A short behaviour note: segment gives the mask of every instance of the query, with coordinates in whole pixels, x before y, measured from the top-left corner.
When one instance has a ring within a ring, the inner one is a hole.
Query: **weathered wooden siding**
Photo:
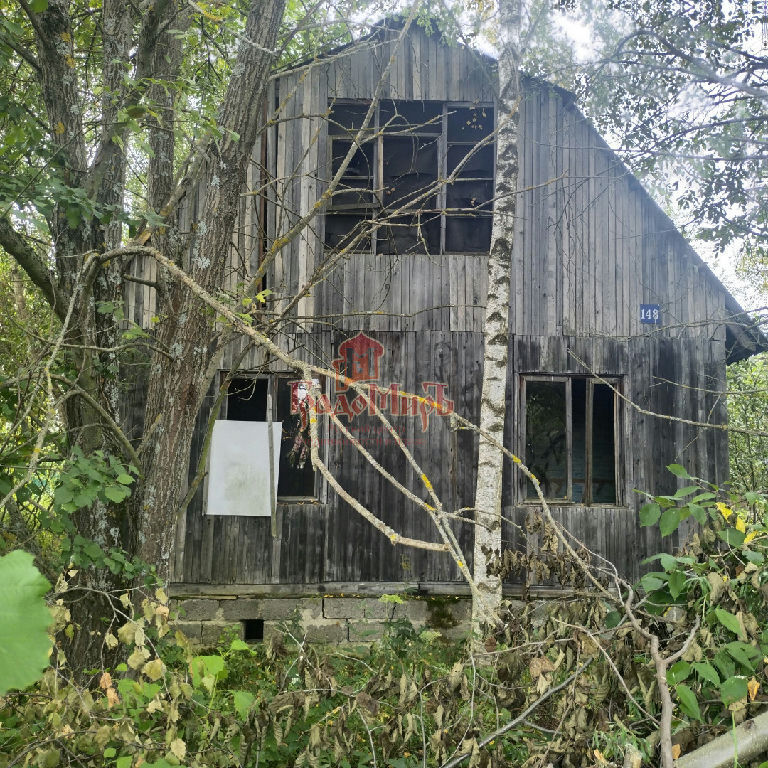
[[[265,246],[288,236],[303,220],[299,233],[279,248],[268,271],[267,284],[275,293],[274,309],[280,311],[298,291],[309,290],[290,313],[303,318],[327,318],[343,329],[481,331],[487,277],[486,260],[481,254],[392,256],[357,252],[329,262],[323,251],[323,218],[315,204],[324,187],[317,171],[327,163],[328,136],[325,116],[331,99],[371,98],[391,55],[395,59],[381,89],[381,98],[440,100],[474,103],[493,102],[486,61],[464,47],[446,47],[417,28],[402,43],[392,40],[352,47],[276,78],[268,97],[270,121],[254,147],[238,226],[234,234],[225,287],[231,289],[255,272]],[[518,335],[604,335],[628,338],[644,334],[724,338],[726,313],[722,286],[574,105],[570,93],[527,78],[521,107],[520,202],[513,262],[512,328]],[[127,317],[148,328],[156,306],[153,288],[132,283],[126,297]],[[640,303],[660,304],[664,324],[659,327],[639,324]],[[139,256],[132,264],[132,274],[154,279],[154,263]],[[197,201],[185,201],[185,220],[191,228]],[[321,266],[324,279],[315,284]]]
[[[650,332],[673,336],[695,335],[724,339],[725,302],[721,285],[575,106],[569,93],[527,78],[521,107],[520,206],[513,262],[513,328],[523,335],[600,334],[627,338]],[[327,124],[322,118],[333,99],[364,99],[372,97],[390,55],[395,56],[389,77],[383,79],[381,98],[439,100],[474,103],[493,102],[486,60],[463,48],[446,48],[420,30],[413,30],[404,42],[391,41],[347,49],[328,60],[317,61],[277,79],[275,161],[278,199],[282,201],[274,236],[286,235],[301,217],[310,215],[323,186],[316,173],[327,161]],[[426,255],[392,256],[356,252],[339,259],[323,283],[300,303],[298,315],[331,318],[344,329],[481,331],[483,298],[487,281],[485,259],[478,254],[437,257]],[[280,296],[291,296],[307,285],[308,278],[323,261],[323,219],[319,217],[281,250],[267,280]],[[640,325],[640,303],[660,304],[663,318],[662,329]]]
[[[724,339],[724,291],[669,220],[653,202],[574,105],[568,93],[528,80],[520,116],[521,142],[519,222],[513,256],[512,326],[518,335],[602,335],[627,339],[646,334]],[[660,304],[663,326],[641,326],[639,314],[641,303]]]
[[[708,391],[724,389],[723,343],[699,339],[659,339],[640,337],[627,341],[587,337],[513,337],[510,352],[510,408],[506,441],[511,450],[520,451],[524,438],[518,418],[520,375],[525,373],[584,374],[594,372],[619,376],[628,401],[622,405],[621,455],[623,471],[622,506],[554,506],[553,512],[588,548],[618,564],[627,576],[636,577],[644,554],[679,542],[676,538],[663,543],[655,530],[638,527],[636,511],[641,499],[634,489],[673,492],[678,481],[663,468],[673,462],[684,464],[693,473],[722,482],[727,464],[727,443],[723,432],[696,428],[646,415],[640,409],[697,421],[723,423],[724,403]],[[278,540],[271,539],[269,519],[204,517],[200,493],[187,512],[183,553],[176,578],[187,583],[245,584],[398,581],[448,582],[461,580],[449,558],[396,547],[329,491],[327,503],[278,504]],[[473,420],[478,416],[482,339],[479,334],[433,331],[371,332],[385,347],[379,381],[399,384],[404,391],[421,392],[422,381],[444,381],[458,413]],[[394,416],[391,421],[431,481],[448,512],[471,506],[474,492],[476,439],[470,432],[451,429],[449,418],[432,415],[426,432],[421,431],[418,416]],[[427,515],[369,467],[353,446],[331,426],[323,434],[323,454],[340,483],[396,530],[408,536],[437,541],[437,534]],[[375,418],[360,416],[347,425],[389,473],[418,493],[421,483]],[[522,476],[509,469],[504,500],[505,524],[504,537],[509,547],[536,547],[535,539],[526,539],[521,532],[532,506],[524,503]],[[471,560],[471,524],[453,524],[467,556]],[[345,335],[324,338],[329,358]]]
[[[277,511],[277,539],[271,537],[271,518],[206,516],[204,506],[205,485],[201,485],[178,528],[174,579],[178,581],[224,584],[237,583],[316,583],[322,580],[323,566],[323,549],[327,519],[327,505],[319,502],[279,504]],[[247,347],[247,342],[242,338],[233,343],[226,351],[222,365],[226,369],[233,367],[239,359],[241,369],[263,374],[285,372],[285,366],[279,361],[267,361],[261,348]],[[333,342],[331,333],[292,337],[291,348],[297,358],[327,365]],[[196,471],[208,423],[216,398],[218,382],[213,383],[200,412],[191,453],[190,481]],[[322,450],[327,460],[327,448]]]
[[[719,483],[728,468],[725,433],[697,428],[642,413],[638,408],[704,422],[724,422],[724,403],[709,392],[724,389],[726,292],[563,91],[526,78],[521,111],[519,206],[511,276],[508,447],[520,453],[524,440],[519,415],[521,373],[604,374],[619,378],[629,402],[622,405],[623,506],[560,506],[552,512],[591,549],[618,564],[627,576],[637,576],[642,557],[678,540],[659,541],[656,531],[637,526],[638,489],[660,492],[673,490],[677,480],[663,469],[673,461]],[[444,381],[460,415],[477,420],[482,376],[482,335],[488,259],[482,254],[392,256],[358,252],[326,262],[322,209],[317,207],[328,148],[326,113],[332,99],[371,99],[392,56],[392,66],[381,84],[380,98],[491,104],[494,95],[485,60],[463,47],[448,47],[416,28],[399,45],[393,38],[346,49],[275,78],[267,101],[268,123],[254,149],[238,225],[232,241],[226,289],[253,275],[265,253],[278,243],[266,276],[274,311],[283,311],[298,291],[308,290],[288,314],[296,321],[276,341],[299,357],[329,368],[341,341],[363,330],[385,345],[379,384],[421,394],[421,381]],[[205,517],[200,489],[179,529],[175,580],[191,583],[230,584],[311,584],[377,581],[459,582],[461,577],[448,558],[396,547],[326,488],[316,503],[278,505],[278,539],[271,536],[269,519]],[[400,416],[392,419],[450,512],[473,505],[477,438],[470,432],[451,429],[450,420],[432,415],[429,429],[422,433],[416,417]],[[325,426],[323,452],[340,482],[401,534],[434,540],[437,534],[425,513],[399,495],[332,427]],[[415,492],[422,487],[401,454],[379,434],[380,424],[362,415],[351,424],[384,467]],[[504,538],[510,547],[530,549],[537,543],[521,531],[532,506],[522,503],[522,484],[511,468],[506,469]],[[155,310],[153,290],[133,284],[126,297],[128,318],[148,327]],[[243,371],[280,371],[281,367],[253,348],[238,363]],[[191,472],[195,468],[213,399],[212,391],[199,418]],[[660,304],[662,325],[642,325],[639,316],[640,304]],[[456,521],[454,527],[471,562],[472,527]],[[246,342],[240,340],[227,350],[222,368],[234,367]],[[151,266],[136,259],[133,274],[152,276]],[[190,228],[194,220],[196,200],[188,200],[185,215]]]
[[[725,400],[715,393],[725,391],[724,342],[705,339],[637,337],[627,340],[592,337],[515,337],[511,342],[510,411],[505,440],[518,451],[525,443],[524,425],[514,418],[520,407],[520,376],[525,373],[588,374],[619,375],[622,393],[621,422],[622,507],[595,505],[587,507],[576,504],[553,507],[553,514],[587,548],[615,563],[626,577],[638,578],[641,560],[649,554],[679,545],[688,528],[683,525],[678,533],[662,542],[656,528],[640,528],[636,511],[644,501],[639,492],[673,493],[681,482],[664,468],[671,463],[683,464],[691,473],[719,483],[727,478],[727,437],[723,430],[702,428],[650,415],[642,411],[716,425],[726,423]],[[537,544],[521,535],[527,516],[534,505],[519,503],[524,496],[524,480],[519,473],[510,473],[505,509],[504,537],[513,548],[529,549]]]

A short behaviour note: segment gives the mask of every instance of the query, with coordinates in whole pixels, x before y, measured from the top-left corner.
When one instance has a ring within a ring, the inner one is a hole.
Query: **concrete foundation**
[[[171,604],[172,614],[177,616],[175,624],[196,646],[211,646],[233,637],[255,642],[266,640],[276,632],[296,634],[310,642],[327,643],[366,643],[380,639],[393,621],[408,620],[416,630],[433,629],[452,639],[459,639],[468,635],[471,604],[468,597],[444,596],[411,597],[401,596],[402,602],[391,602],[391,598],[381,599],[375,596],[330,595],[306,597],[213,595],[202,597],[174,597]]]

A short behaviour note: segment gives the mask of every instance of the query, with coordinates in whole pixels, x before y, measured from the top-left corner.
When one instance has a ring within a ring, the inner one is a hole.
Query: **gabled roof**
[[[742,360],[761,352],[768,351],[768,339],[759,327],[759,323],[746,312],[679,231],[674,223],[604,140],[592,123],[578,108],[578,98],[573,92],[537,77],[522,75],[523,87],[528,90],[545,89],[558,93],[565,104],[574,109],[604,145],[604,149],[611,154],[612,160],[633,182],[634,189],[652,209],[655,217],[662,225],[661,229],[679,239],[682,246],[678,252],[683,253],[689,262],[723,299],[726,315],[723,321],[726,328],[726,361],[730,363]],[[405,17],[388,17],[373,25],[371,32],[360,38],[280,70],[276,75],[290,74],[299,69],[332,59],[347,51],[358,49],[379,41],[383,42],[402,31]],[[495,58],[479,51],[472,51],[477,59],[488,66],[488,71],[492,73],[495,68]],[[432,33],[421,29],[422,33],[434,37],[439,35],[437,20],[432,20]],[[469,46],[458,43],[459,48],[470,50]]]

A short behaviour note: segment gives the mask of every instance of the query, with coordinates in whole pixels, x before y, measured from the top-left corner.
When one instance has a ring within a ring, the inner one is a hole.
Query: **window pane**
[[[436,204],[434,196],[436,177],[417,173],[401,175],[395,179],[386,180],[383,192],[383,201],[385,208],[391,209],[407,207],[418,210],[425,209],[436,209]],[[433,193],[428,197],[424,196],[428,193]]]
[[[345,171],[343,178],[356,177],[368,179],[372,177],[374,168],[373,157],[373,146],[370,142],[357,147]],[[335,177],[352,145],[352,141],[334,140],[332,144],[332,173]]]
[[[240,378],[235,378],[229,381],[227,399],[227,420],[244,421],[266,421],[266,410],[267,388],[268,383],[266,379]]]
[[[564,382],[527,381],[526,386],[526,447],[525,462],[539,482],[545,497],[556,499],[566,498],[567,492],[566,393]],[[537,498],[533,487],[529,481],[527,487],[527,498]]]
[[[373,193],[369,187],[369,182],[365,180],[357,180],[344,178],[339,184],[334,192],[331,205],[334,210],[347,209],[372,209],[374,200]]]
[[[406,132],[413,131],[421,133],[427,133],[438,134],[442,132],[442,102],[406,101],[387,101],[381,101],[380,110],[380,125],[385,132]]]
[[[439,253],[440,243],[440,214],[436,212],[425,212],[404,216],[393,217],[377,231],[377,252],[385,254],[429,253],[434,254]]]
[[[329,134],[347,134],[359,130],[362,125],[370,104],[364,103],[358,104],[333,104],[328,126]],[[369,128],[374,126],[373,118],[369,123]]]
[[[586,432],[585,428],[586,406],[586,393],[587,383],[585,379],[574,378],[571,383],[572,387],[572,497],[573,502],[580,502],[584,500],[584,491],[586,476]]]
[[[418,216],[400,216],[377,231],[376,252],[394,254],[419,253],[482,253],[490,249],[493,196],[494,148],[492,144],[477,149],[475,145],[493,133],[494,113],[491,107],[444,106],[443,102],[384,100],[378,105],[377,118],[361,147],[357,149],[338,187],[327,207],[325,245],[338,250],[354,241],[353,251],[368,251],[372,245],[370,237],[356,239],[365,222],[385,219],[388,212],[407,209],[421,212]],[[361,126],[368,104],[360,102],[352,104],[332,104],[329,124],[330,158],[321,175],[329,180],[338,171],[347,151],[352,147],[351,134]],[[464,161],[455,183],[444,187],[437,184],[446,162],[450,174]],[[374,139],[375,126],[380,126],[383,136]],[[441,246],[443,228],[446,240]]]
[[[480,210],[490,212],[492,207],[493,187],[493,181],[458,181],[447,186],[447,209],[467,209],[469,213]]]
[[[461,253],[486,252],[490,250],[492,219],[490,215],[468,213],[446,217],[446,230],[445,253]]]
[[[276,419],[282,423],[282,437],[280,449],[278,496],[287,497],[294,496],[315,497],[315,474],[311,464],[308,422],[305,417],[302,421],[301,400],[294,404],[294,413],[291,414],[292,380],[279,377],[276,381],[277,399],[277,408]]]
[[[594,388],[593,410],[592,465],[592,501],[596,503],[616,503],[615,464],[614,407],[614,393],[607,385],[595,383]]]
[[[353,250],[358,251],[365,251],[370,249],[370,225],[365,216],[358,214],[350,214],[328,213],[325,220],[325,241],[326,245],[340,249],[354,243]]]
[[[437,178],[438,166],[438,142],[436,138],[411,137],[385,137],[383,143],[383,183],[385,188],[389,186],[396,186],[401,177],[414,174],[418,174],[427,177],[426,182],[430,179],[434,182]]]
[[[448,142],[460,141],[477,142],[492,133],[494,120],[492,108],[486,107],[467,108],[461,107],[448,107]]]
[[[466,157],[466,161],[462,164],[457,177],[488,178],[493,178],[494,162],[494,148],[492,144],[477,149],[473,145],[460,144],[448,146],[447,170],[450,175]]]

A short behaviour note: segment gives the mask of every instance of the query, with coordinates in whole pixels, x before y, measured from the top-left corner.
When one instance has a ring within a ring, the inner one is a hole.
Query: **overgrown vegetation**
[[[418,632],[405,622],[391,622],[384,640],[368,646],[328,647],[307,645],[297,622],[264,643],[250,646],[238,639],[202,652],[173,630],[166,594],[159,588],[151,598],[138,591],[111,597],[112,614],[96,641],[124,659],[112,668],[95,671],[90,684],[72,680],[61,642],[57,641],[50,668],[35,688],[5,696],[0,713],[0,765],[48,766],[277,766],[477,766],[538,765],[581,766],[622,764],[629,749],[653,765],[657,758],[660,697],[648,638],[636,628],[621,603],[582,592],[551,601],[511,602],[503,630],[487,640],[484,651],[449,642],[433,629]],[[767,499],[760,494],[728,495],[673,465],[670,469],[686,483],[674,495],[651,497],[641,511],[640,524],[659,527],[666,538],[690,517],[700,526],[677,555],[662,553],[648,560],[650,570],[642,577],[632,614],[659,638],[664,653],[685,649],[666,674],[674,705],[672,728],[675,754],[689,751],[760,712],[766,702],[768,641],[768,528],[766,521]],[[57,639],[77,631],[63,597],[77,589],[74,571],[60,580],[51,599]],[[568,559],[554,551],[544,557]]]
[[[729,436],[729,452],[730,478],[733,488],[744,494],[751,489],[768,489],[768,437],[765,430],[765,416],[768,411],[768,360],[763,354],[728,366],[728,410],[730,426],[744,431],[730,431]]]
[[[674,495],[651,497],[641,511],[641,525],[659,528],[663,543],[694,519],[699,527],[685,546],[651,558],[639,586],[611,584],[608,570],[575,542],[570,554],[544,514],[531,522],[543,556],[506,552],[498,565],[567,586],[563,598],[545,604],[529,600],[509,604],[503,627],[480,648],[449,643],[437,632],[393,623],[381,644],[342,648],[309,646],[298,624],[260,646],[236,640],[216,649],[194,649],[173,630],[165,592],[131,587],[150,571],[137,554],[157,555],[180,506],[194,417],[229,333],[185,286],[162,275],[152,334],[124,321],[122,302],[132,259],[149,257],[147,236],[171,266],[194,247],[194,285],[220,290],[245,168],[259,126],[248,106],[275,68],[350,39],[357,15],[377,16],[371,4],[335,3],[310,7],[297,2],[149,4],[146,13],[131,4],[76,2],[3,3],[0,15],[1,144],[0,287],[0,498],[3,506],[0,554],[25,547],[56,587],[48,597],[53,621],[49,640],[42,595],[48,587],[27,556],[13,551],[0,562],[0,768],[8,766],[358,766],[579,766],[621,764],[630,756],[658,765],[666,717],[676,753],[687,753],[761,711],[767,699],[768,604],[765,437],[742,434],[732,437],[733,494],[674,469],[682,485]],[[698,182],[680,199],[707,238],[722,245],[738,237],[752,243],[750,266],[764,273],[765,208],[759,171],[766,145],[757,134],[765,101],[764,56],[733,49],[734,30],[749,43],[758,27],[734,5],[737,20],[719,19],[717,4],[669,16],[668,3],[643,3],[641,22],[606,65],[614,108],[606,120],[668,163],[681,153],[696,160]],[[764,365],[754,361],[732,368],[732,383],[752,396],[730,412],[733,425],[760,431],[764,418]],[[145,354],[153,392],[140,435],[118,408]],[[718,125],[681,114],[670,124],[665,106],[689,99],[694,85],[714,102]],[[211,194],[192,232],[177,219],[180,199],[201,189]],[[250,6],[254,44],[235,57]],[[451,624],[451,614],[436,607],[430,618],[437,630]],[[75,675],[71,647],[95,665]],[[240,310],[265,295],[224,297]],[[161,442],[173,424],[183,426],[178,442]],[[181,317],[197,322],[197,333],[179,332]],[[228,87],[249,65],[245,85]],[[673,63],[660,79],[659,56]],[[637,13],[637,3],[610,3]]]

